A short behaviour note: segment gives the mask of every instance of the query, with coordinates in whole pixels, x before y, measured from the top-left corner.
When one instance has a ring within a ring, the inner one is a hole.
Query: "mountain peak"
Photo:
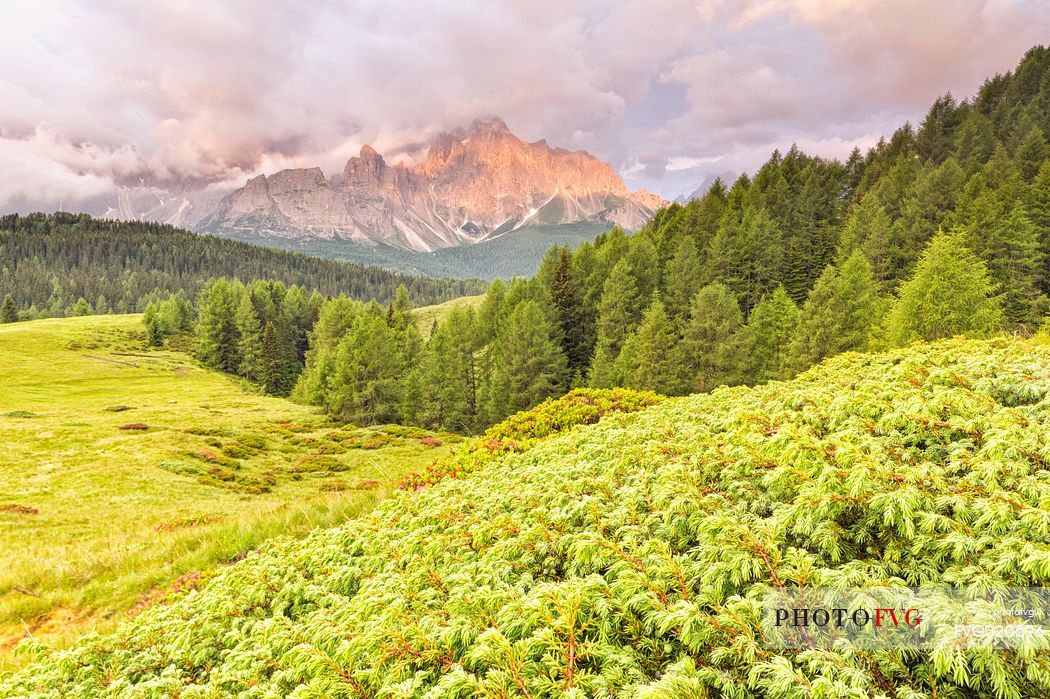
[[[494,116],[476,119],[471,124],[468,133],[471,136],[483,135],[486,134],[513,135],[504,121],[501,118]]]
[[[268,232],[294,238],[319,235],[422,251],[484,241],[496,231],[505,232],[528,225],[591,222],[637,228],[665,201],[650,193],[629,191],[613,167],[585,152],[550,147],[544,140],[528,144],[513,135],[502,118],[490,117],[475,120],[469,127],[435,135],[424,160],[413,165],[388,166],[382,155],[368,144],[346,162],[342,179],[328,185],[317,170],[300,170],[266,178],[233,194],[208,225],[216,229],[264,226]]]

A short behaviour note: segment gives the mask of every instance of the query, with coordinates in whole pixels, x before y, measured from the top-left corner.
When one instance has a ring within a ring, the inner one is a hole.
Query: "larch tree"
[[[913,276],[901,288],[899,297],[887,315],[886,324],[886,337],[894,344],[903,345],[914,340],[933,340],[957,335],[986,336],[999,329],[1003,322],[1003,314],[993,281],[986,265],[964,245],[959,232],[941,232],[934,237],[921,256]]]
[[[746,331],[746,340],[744,347],[748,357],[748,379],[757,382],[787,378],[791,375],[790,356],[791,342],[795,335],[799,322],[799,310],[783,286],[778,286],[770,295],[761,300],[752,312]]]
[[[679,345],[679,358],[685,389],[691,391],[706,391],[723,383],[739,382],[745,358],[742,351],[742,335],[743,319],[739,304],[734,294],[724,284],[714,283],[703,287],[694,297],[691,303],[689,319],[684,329],[682,341]]]

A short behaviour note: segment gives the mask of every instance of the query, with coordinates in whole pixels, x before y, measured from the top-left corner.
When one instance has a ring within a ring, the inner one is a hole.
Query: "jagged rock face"
[[[366,243],[381,243],[421,251],[481,241],[533,222],[564,223],[599,220],[635,230],[666,202],[650,192],[630,192],[612,168],[587,153],[549,147],[544,140],[529,144],[515,137],[499,118],[474,122],[469,129],[440,134],[431,144],[424,160],[414,166],[388,165],[382,156],[368,145],[348,161],[338,182],[328,182],[318,168],[285,170],[272,175],[253,178],[241,189],[226,197],[215,212],[203,219],[199,228],[216,232],[255,233],[262,236],[341,238]]]

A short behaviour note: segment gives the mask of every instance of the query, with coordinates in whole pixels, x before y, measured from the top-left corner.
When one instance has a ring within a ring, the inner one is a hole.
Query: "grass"
[[[483,302],[485,295],[477,295],[458,298],[439,304],[421,307],[415,310],[414,314],[416,326],[425,337],[429,337],[434,324],[442,322],[452,309],[458,306],[465,306],[477,309]]]
[[[389,493],[398,479],[448,451],[456,436],[441,434],[438,448],[419,442],[431,433],[396,427],[361,428],[334,423],[308,407],[252,393],[250,388],[228,377],[201,368],[184,352],[146,349],[140,316],[94,316],[0,325],[0,373],[5,379],[0,397],[0,434],[4,435],[0,495],[0,671],[11,671],[26,662],[10,651],[27,634],[60,648],[90,630],[103,630],[149,604],[182,577],[234,560],[274,535],[303,535],[315,527],[333,525],[368,510]]]

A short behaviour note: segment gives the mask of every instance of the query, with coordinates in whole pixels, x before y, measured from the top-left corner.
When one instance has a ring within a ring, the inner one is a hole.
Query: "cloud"
[[[0,33],[0,141],[0,211],[60,199],[98,200],[117,185],[142,180],[165,186],[239,185],[248,176],[287,167],[320,165],[331,176],[367,141],[392,157],[408,157],[436,131],[462,125],[481,115],[499,114],[520,137],[589,150],[615,165],[632,186],[652,187],[667,195],[690,190],[708,174],[755,168],[773,148],[797,142],[836,153],[891,131],[905,119],[918,120],[934,97],[948,89],[967,96],[989,75],[1010,69],[1049,23],[1050,8],[1040,3],[999,0],[937,0],[840,3],[827,0],[678,1],[516,0],[511,2],[415,0],[316,0],[308,6],[274,0],[156,0],[11,0]]]

